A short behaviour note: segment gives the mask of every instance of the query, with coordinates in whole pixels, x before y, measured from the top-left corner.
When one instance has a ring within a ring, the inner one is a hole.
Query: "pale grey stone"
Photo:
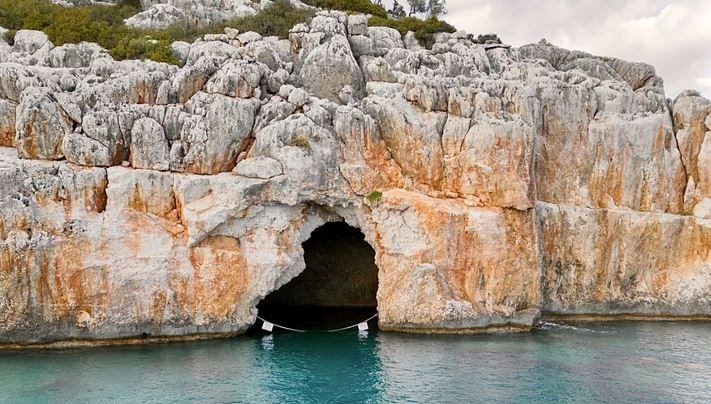
[[[19,30],[15,33],[13,51],[33,54],[41,49],[50,42],[47,35],[41,31],[27,30]]]
[[[147,169],[163,171],[168,170],[170,166],[170,149],[163,129],[159,123],[150,118],[140,118],[134,122],[131,134],[130,154],[129,161],[133,167]]]
[[[125,24],[130,27],[141,29],[158,29],[167,28],[174,25],[185,24],[189,21],[188,15],[182,10],[169,4],[154,4],[144,11],[137,14],[125,20]]]
[[[356,14],[348,16],[348,33],[350,36],[357,35],[367,35],[368,31],[368,17],[365,15],[359,14]]]
[[[329,41],[313,50],[307,57],[301,72],[301,79],[305,90],[320,98],[326,98],[338,102],[338,95],[342,88],[347,85],[351,86],[358,95],[364,90],[364,81],[362,73],[354,58],[347,40],[344,36],[336,35]]]
[[[15,145],[20,156],[26,158],[45,159],[54,160],[63,158],[62,143],[64,136],[74,131],[74,124],[68,115],[59,104],[51,91],[45,88],[30,87],[23,91],[16,115]]]

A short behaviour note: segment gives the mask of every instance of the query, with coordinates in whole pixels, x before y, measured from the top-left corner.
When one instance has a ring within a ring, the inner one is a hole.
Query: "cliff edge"
[[[423,49],[413,37],[385,27],[367,27],[367,17],[320,10],[310,24],[297,24],[286,40],[231,30],[193,42],[172,44],[181,66],[145,61],[115,61],[100,47],[87,43],[55,47],[42,32],[18,30],[13,45],[0,45],[0,344],[37,344],[65,341],[243,333],[256,320],[256,303],[304,270],[302,243],[325,221],[343,220],[360,229],[377,254],[379,320],[381,329],[424,332],[470,332],[529,329],[542,312],[560,316],[680,318],[711,317],[711,103],[690,90],[669,103],[653,67],[559,48],[545,42],[515,48],[500,44],[479,44],[463,33],[437,35],[432,49]]]

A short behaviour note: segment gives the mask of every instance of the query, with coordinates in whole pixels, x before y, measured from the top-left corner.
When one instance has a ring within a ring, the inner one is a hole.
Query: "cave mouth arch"
[[[307,330],[327,330],[349,326],[364,320],[377,312],[378,269],[375,262],[375,252],[359,229],[349,225],[344,221],[326,223],[313,231],[309,239],[302,243],[306,268],[302,273],[280,288],[270,294],[257,305],[259,316],[271,322],[288,327]],[[376,322],[369,322],[372,328]]]

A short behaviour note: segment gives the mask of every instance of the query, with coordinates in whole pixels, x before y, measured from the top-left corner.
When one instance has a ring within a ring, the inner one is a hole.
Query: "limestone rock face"
[[[146,10],[125,20],[125,24],[130,27],[141,29],[159,29],[168,27],[179,24],[186,24],[188,21],[188,17],[184,11],[176,7],[169,4],[156,4],[151,6]]]
[[[711,215],[709,215],[708,206],[711,201],[711,102],[694,91],[686,91],[675,100],[673,106],[674,123],[682,159],[688,178],[688,183],[684,200],[686,212],[702,218],[711,219]]]
[[[647,113],[628,111],[626,106],[616,111],[599,111],[601,105],[605,108],[611,108],[610,103],[598,99],[590,83],[558,89],[544,89],[542,99],[543,126],[538,146],[542,157],[538,162],[536,181],[539,199],[547,202],[572,204],[596,208],[623,207],[636,210],[681,213],[686,177],[666,107],[658,111],[656,107]],[[614,97],[625,97],[624,92],[618,93]]]
[[[389,28],[367,26],[367,17],[320,10],[311,22],[292,27],[287,41],[235,30],[172,46],[181,66],[145,61],[117,61],[95,44],[53,46],[41,32],[19,32],[14,45],[0,44],[0,344],[41,344],[61,341],[241,334],[256,321],[258,302],[305,270],[303,244],[320,225],[341,220],[361,230],[374,252],[378,273],[378,310],[381,329],[414,332],[471,332],[527,330],[542,316],[711,317],[711,229],[711,102],[688,90],[668,106],[662,84],[651,66],[562,49],[543,42],[516,48],[501,44],[478,45],[462,33],[437,35],[431,50]],[[173,7],[198,23],[259,9],[268,2],[181,2],[143,1],[148,11]]]
[[[375,208],[373,214],[377,233],[380,239],[378,247],[378,263],[381,271],[378,295],[381,328],[389,330],[445,332],[473,330],[490,327],[527,328],[538,312],[540,295],[537,265],[536,240],[532,210],[520,211],[497,208],[471,208],[459,200],[443,201],[400,190],[393,190],[384,194],[382,203]],[[400,288],[409,290],[403,294]]]
[[[63,137],[73,131],[74,123],[61,106],[52,92],[43,88],[30,87],[23,92],[17,110],[15,124],[15,142],[19,156],[27,158],[52,159],[60,159],[64,157],[62,149]]]
[[[304,61],[304,65],[301,71],[301,76],[304,89],[318,97],[337,101],[340,91],[346,86],[350,86],[357,92],[361,92],[364,87],[362,72],[358,66],[352,53],[347,39],[341,35],[337,35],[310,52]]]
[[[2,99],[0,102],[0,146],[10,147],[14,147],[15,123],[15,119],[17,103],[9,100]]]
[[[142,168],[165,171],[169,169],[169,148],[165,133],[161,125],[151,118],[142,118],[134,121],[131,133],[130,160],[132,166],[138,168]]]
[[[543,309],[558,314],[590,316],[623,315],[660,317],[669,316],[707,316],[711,297],[711,272],[707,269],[711,254],[711,222],[692,217],[668,214],[646,213],[624,210],[596,209],[539,203],[536,210],[540,239],[544,294]]]
[[[188,24],[196,26],[204,26],[214,23],[218,23],[239,17],[250,16],[267,7],[273,3],[269,0],[233,0],[229,1],[203,0],[147,0],[142,2],[143,11],[127,19],[125,23],[129,26],[142,29],[160,29],[176,24]],[[298,8],[309,8],[305,4],[297,0],[288,0],[292,5]]]
[[[197,93],[186,105],[186,110],[191,114],[183,123],[180,135],[182,142],[182,148],[185,153],[183,160],[187,172],[202,174],[211,174],[230,170],[235,166],[237,157],[244,149],[249,140],[259,103],[256,99],[243,100],[224,96],[217,94]]]

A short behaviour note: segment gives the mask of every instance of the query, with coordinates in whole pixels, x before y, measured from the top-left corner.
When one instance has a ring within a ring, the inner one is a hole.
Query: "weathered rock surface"
[[[699,218],[711,219],[711,211],[709,207],[711,200],[711,102],[694,91],[685,91],[674,101],[673,112],[676,132],[683,164],[689,179],[684,199],[686,213],[692,213]]]
[[[536,210],[540,237],[540,248],[543,272],[543,309],[557,314],[589,316],[621,315],[658,317],[679,316],[708,316],[711,299],[711,272],[708,265],[711,255],[711,221],[685,216],[651,213],[614,209],[596,209],[539,203]]]
[[[250,16],[273,4],[272,0],[233,0],[227,1],[207,0],[141,0],[143,11],[125,20],[126,25],[137,28],[146,29],[160,29],[176,24],[187,24],[195,26],[202,26],[225,21],[239,17]],[[289,0],[289,3],[298,8],[305,8],[310,7],[297,0]]]
[[[541,313],[583,316],[711,317],[711,229],[711,101],[687,91],[668,106],[661,81],[651,66],[561,49],[544,42],[518,48],[475,44],[462,33],[437,35],[432,51],[388,28],[367,27],[367,18],[322,10],[311,23],[294,26],[287,41],[228,29],[224,34],[173,45],[181,67],[146,61],[116,61],[94,44],[53,46],[41,33],[24,31],[0,53],[0,343],[32,344],[58,341],[241,333],[255,322],[258,301],[304,271],[302,243],[324,222],[343,220],[360,229],[374,250],[379,284],[377,299],[381,329],[418,332],[470,332],[529,329]],[[144,7],[178,6],[172,2],[145,2]]]

